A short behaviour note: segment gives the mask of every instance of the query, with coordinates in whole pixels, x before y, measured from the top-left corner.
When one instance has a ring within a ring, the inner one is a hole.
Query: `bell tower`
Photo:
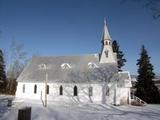
[[[109,33],[106,22],[106,20],[104,20],[104,29],[102,37],[102,42],[101,40],[102,44],[102,45],[100,57],[100,63],[117,63],[117,60],[116,53],[113,52],[112,44],[112,40]]]

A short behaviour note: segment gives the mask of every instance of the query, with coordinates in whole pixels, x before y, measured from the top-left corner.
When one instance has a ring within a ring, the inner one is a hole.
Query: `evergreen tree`
[[[1,49],[0,50],[0,93],[4,93],[5,92],[6,82],[6,77],[5,68],[5,64],[3,56],[3,53]]]
[[[154,72],[153,71],[153,66],[150,62],[150,57],[148,55],[147,51],[143,45],[141,51],[140,55],[140,59],[137,60],[137,64],[139,68],[138,69],[138,81],[136,85],[136,91],[135,95],[148,103],[159,103],[160,101],[160,94],[157,87],[155,85],[153,81],[153,80],[155,76]]]
[[[119,46],[116,40],[114,40],[112,44],[113,49],[114,50],[112,51],[117,53],[117,59],[118,67],[119,71],[123,71],[122,70],[121,68],[126,64],[124,64],[126,61],[125,57],[124,59],[124,54],[123,53],[119,48]]]

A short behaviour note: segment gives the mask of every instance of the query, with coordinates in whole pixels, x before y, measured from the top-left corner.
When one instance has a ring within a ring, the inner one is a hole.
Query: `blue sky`
[[[0,47],[8,53],[10,44],[13,39],[20,43],[24,44],[25,50],[28,54],[28,58],[35,54],[44,55],[42,56],[69,55],[86,54],[95,53],[99,53],[101,49],[101,39],[103,28],[103,24],[104,18],[106,18],[110,33],[113,40],[117,40],[120,45],[121,50],[125,53],[125,58],[128,60],[124,68],[125,70],[129,70],[132,74],[136,74],[137,70],[136,61],[139,57],[140,49],[142,44],[144,44],[148,51],[155,69],[155,73],[160,75],[160,21],[158,18],[157,20],[153,19],[151,11],[148,9],[143,7],[143,2],[133,2],[132,0],[122,4],[120,0],[0,0]]]

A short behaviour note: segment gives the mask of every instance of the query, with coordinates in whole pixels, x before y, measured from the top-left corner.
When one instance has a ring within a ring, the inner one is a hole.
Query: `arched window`
[[[23,93],[25,93],[25,84],[23,84],[23,89],[22,87],[23,91],[22,89]]]
[[[47,94],[49,94],[49,85],[47,85]]]
[[[77,86],[74,86],[74,96],[77,96],[78,95],[78,91]]]
[[[93,88],[91,87],[89,87],[89,96],[93,96]]]
[[[62,95],[63,95],[63,89],[62,84],[59,89],[59,94]]]
[[[110,92],[109,88],[106,88],[106,96],[109,96],[109,92]]]
[[[108,45],[108,41],[107,40],[105,45]]]
[[[34,92],[36,95],[37,91],[37,85],[34,85]]]

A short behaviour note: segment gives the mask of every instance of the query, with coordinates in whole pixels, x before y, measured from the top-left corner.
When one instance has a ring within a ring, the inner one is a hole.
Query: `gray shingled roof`
[[[89,54],[91,55],[72,56],[64,56],[40,57],[33,57],[25,68],[21,74],[18,78],[17,81],[22,82],[44,82],[45,78],[45,70],[39,69],[39,65],[44,64],[46,64],[48,68],[47,70],[48,76],[48,82],[92,82],[98,82],[98,76],[97,78],[92,76],[88,77],[89,75],[89,73],[93,73],[94,72],[93,69],[89,69],[88,64],[89,62],[94,63],[98,66],[100,67],[107,66],[108,71],[110,71],[113,73],[117,72],[117,68],[115,64],[99,64],[99,55],[97,54]],[[71,64],[71,69],[62,69],[61,66],[64,63],[68,63],[70,66]],[[110,74],[111,72],[109,73]]]

